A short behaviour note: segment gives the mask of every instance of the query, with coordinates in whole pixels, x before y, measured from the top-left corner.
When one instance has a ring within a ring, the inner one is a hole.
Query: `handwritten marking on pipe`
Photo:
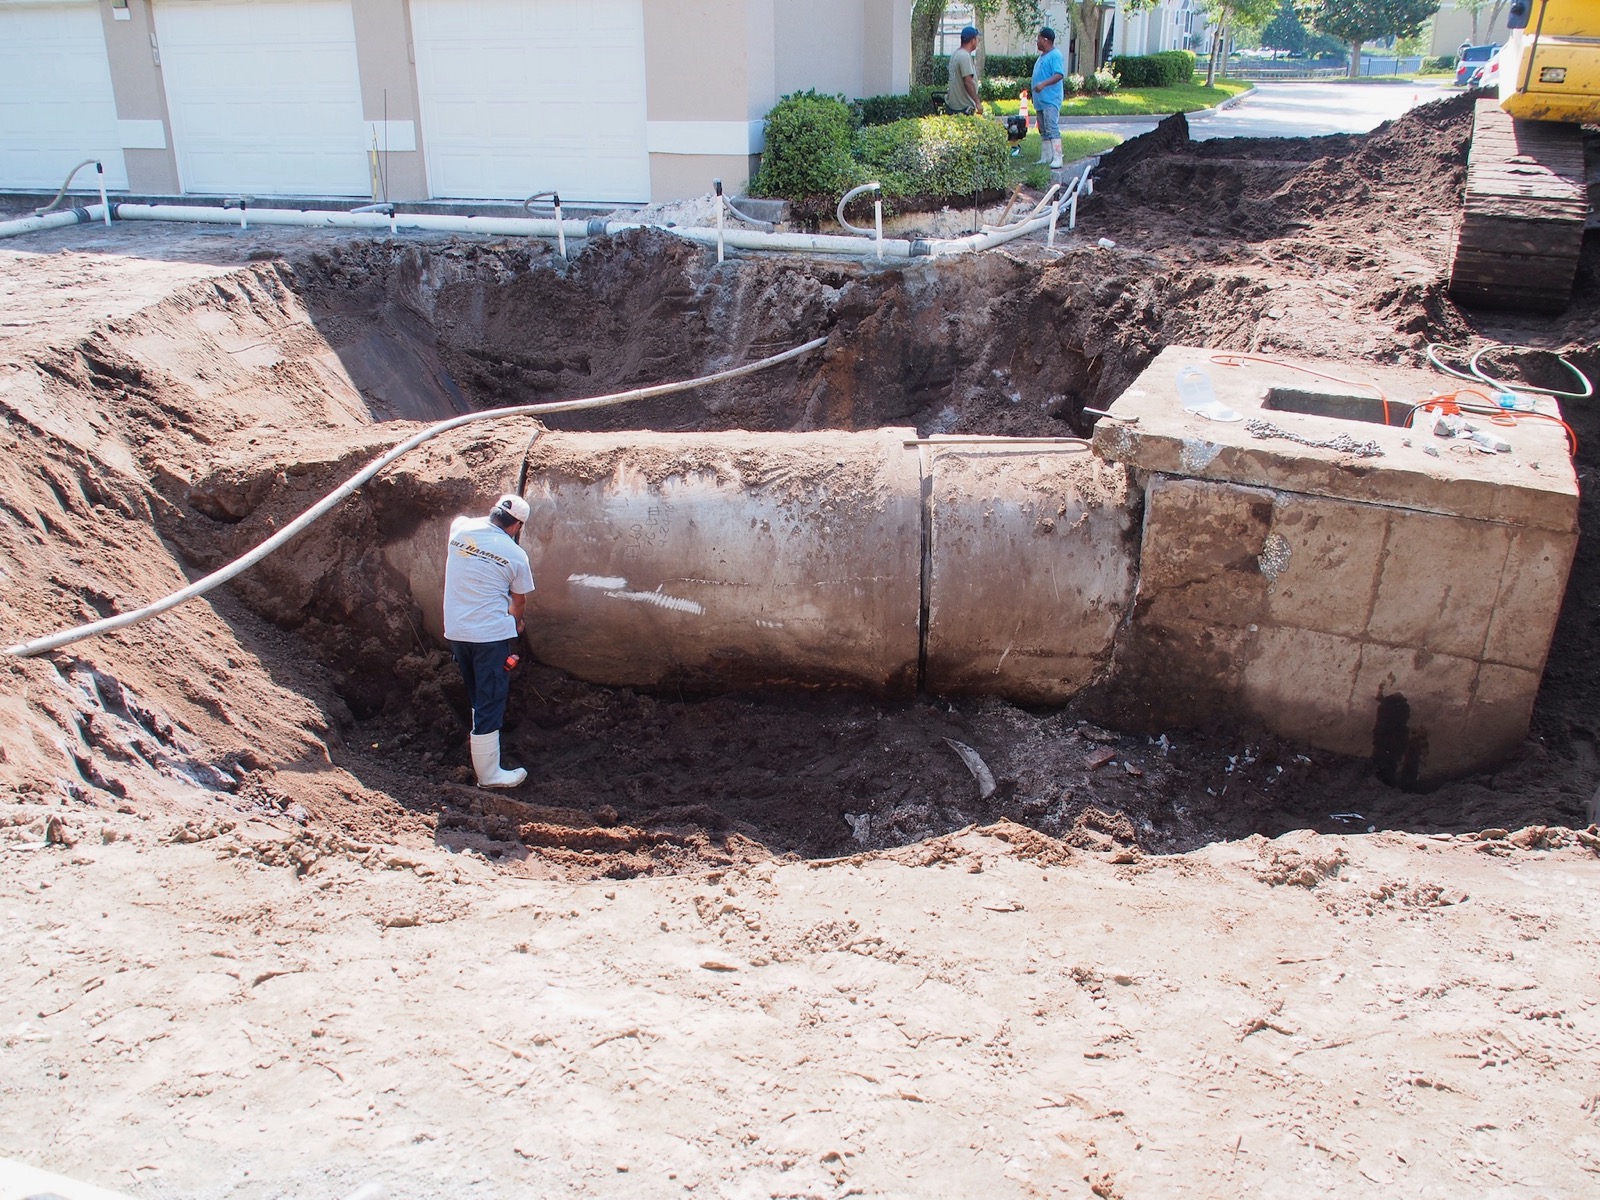
[[[705,609],[698,602],[665,594],[659,591],[651,592],[627,591],[628,582],[626,578],[597,576],[582,574],[572,574],[567,578],[570,584],[604,591],[608,597],[644,603],[674,611],[703,615]]]
[[[608,597],[649,604],[674,611],[703,615],[704,607],[697,602],[684,598],[670,596],[657,592],[612,591],[607,593]]]
[[[577,586],[612,591],[627,589],[627,579],[620,577],[607,577],[582,574],[573,574],[568,576],[568,583]]]

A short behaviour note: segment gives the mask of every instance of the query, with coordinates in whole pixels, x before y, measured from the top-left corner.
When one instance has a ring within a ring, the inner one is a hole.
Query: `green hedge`
[[[869,126],[885,125],[900,120],[934,114],[942,111],[941,99],[946,89],[929,87],[915,87],[910,94],[892,94],[864,98],[854,102],[859,124]]]
[[[1197,58],[1193,51],[1176,50],[1143,56],[1118,56],[1112,60],[1111,66],[1120,79],[1121,87],[1134,89],[1168,87],[1191,83]]]
[[[1421,73],[1438,73],[1454,71],[1457,65],[1457,59],[1455,55],[1446,55],[1438,57],[1424,59],[1421,68]]]
[[[1033,67],[1038,55],[1023,54],[1019,55],[987,54],[984,61],[983,76],[1007,76],[1031,79]],[[948,80],[949,55],[937,55],[934,59],[935,78]]]
[[[785,96],[766,115],[766,142],[760,169],[750,186],[751,195],[794,199],[822,195],[838,196],[864,179],[851,153],[855,121],[851,110],[842,97],[818,95],[814,90]]]
[[[1000,123],[966,116],[943,115],[900,121],[889,125],[861,128],[856,137],[856,155],[867,178],[879,180],[886,198],[946,199],[1002,189],[1008,184],[1009,142]]]

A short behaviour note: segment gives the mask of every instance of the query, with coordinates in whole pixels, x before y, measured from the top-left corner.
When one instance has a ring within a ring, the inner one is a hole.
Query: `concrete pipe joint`
[[[589,681],[613,686],[726,688],[846,686],[880,695],[985,694],[1031,703],[1065,702],[1107,672],[1115,631],[1134,597],[1136,532],[1126,472],[1071,442],[994,440],[919,441],[910,429],[856,433],[775,434],[544,433],[530,450],[524,494],[533,510],[522,536],[538,586],[527,607],[526,642],[535,658]],[[444,536],[443,521],[388,549],[436,636],[439,632]]]

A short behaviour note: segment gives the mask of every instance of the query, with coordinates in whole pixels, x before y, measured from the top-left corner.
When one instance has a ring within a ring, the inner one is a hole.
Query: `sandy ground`
[[[0,663],[0,940],[0,1154],[141,1197],[339,1200],[374,1182],[392,1196],[1290,1196],[1576,1197],[1600,1192],[1600,999],[1595,906],[1600,554],[1584,541],[1528,743],[1506,767],[1417,797],[1382,787],[1366,765],[1234,730],[1156,735],[1107,730],[1081,711],[1032,713],[992,701],[879,704],[854,696],[652,696],[596,687],[535,667],[518,676],[507,745],[534,768],[538,791],[497,800],[465,786],[460,685],[363,551],[382,522],[470,498],[461,466],[505,451],[464,439],[348,505],[279,565],[160,620],[42,659]],[[1600,367],[1600,285],[1593,245],[1572,308],[1558,322],[1462,313],[1441,292],[1452,193],[1464,168],[1464,106],[1424,109],[1375,137],[1197,147],[1171,137],[1112,155],[1081,235],[1056,254],[1025,244],[959,267],[714,261],[664,237],[600,242],[558,269],[547,246],[214,229],[74,228],[0,244],[0,624],[9,640],[134,606],[225,560],[416,422],[474,406],[592,394],[744,361],[822,332],[826,353],[755,384],[593,419],[596,428],[916,428],[1030,435],[1076,430],[1168,342],[1379,362],[1414,361],[1427,341],[1532,343]],[[982,803],[946,737],[977,746],[1004,786]],[[1587,519],[1600,422],[1577,408]]]
[[[1019,826],[992,826],[857,860],[775,863],[680,878],[572,885],[506,881],[478,858],[295,839],[258,827],[123,831],[115,819],[82,828],[76,847],[7,842],[2,1127],[6,1144],[34,1162],[143,1196],[339,1198],[374,1180],[395,1196],[1253,1196],[1578,1197],[1600,1187],[1600,992],[1596,856],[1566,834],[1254,838],[1167,860],[1076,853]]]

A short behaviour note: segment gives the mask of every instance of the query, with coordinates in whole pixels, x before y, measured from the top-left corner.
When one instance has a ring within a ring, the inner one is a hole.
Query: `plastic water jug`
[[[1183,408],[1188,411],[1195,411],[1217,402],[1211,378],[1207,370],[1202,366],[1189,365],[1179,369],[1176,378],[1178,397]]]

